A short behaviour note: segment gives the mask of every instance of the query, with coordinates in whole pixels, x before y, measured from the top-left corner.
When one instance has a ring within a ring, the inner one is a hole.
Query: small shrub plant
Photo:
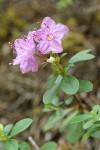
[[[93,90],[93,86],[91,82],[87,80],[78,79],[73,75],[69,73],[69,70],[75,67],[78,62],[92,59],[96,56],[90,53],[92,49],[83,50],[79,52],[70,58],[66,63],[62,63],[63,58],[65,60],[67,53],[63,53],[62,39],[67,35],[69,31],[68,27],[60,23],[56,24],[54,20],[49,17],[45,17],[42,22],[40,29],[35,30],[29,32],[27,36],[24,36],[15,40],[11,45],[13,51],[16,55],[16,58],[9,64],[15,65],[19,65],[22,73],[26,73],[30,71],[37,72],[39,68],[44,66],[50,63],[53,72],[47,80],[47,90],[43,96],[43,101],[44,105],[43,112],[52,112],[45,125],[43,130],[46,131],[50,130],[54,127],[58,128],[59,132],[65,132],[67,140],[72,143],[76,143],[81,137],[83,141],[87,140],[90,136],[94,138],[100,138],[100,106],[98,105],[93,106],[92,110],[90,111],[85,108],[78,97],[78,94],[83,93],[89,92]],[[22,141],[20,142],[14,139],[14,136],[27,129],[32,123],[32,119],[28,118],[18,121],[14,126],[11,124],[4,127],[0,123],[0,143],[2,143],[2,147],[1,150],[30,150],[29,145],[25,142]],[[53,141],[46,143],[39,148],[36,148],[36,150],[57,150],[57,144]],[[60,100],[59,93],[67,94],[68,99]],[[73,104],[75,100],[77,104],[76,108]]]

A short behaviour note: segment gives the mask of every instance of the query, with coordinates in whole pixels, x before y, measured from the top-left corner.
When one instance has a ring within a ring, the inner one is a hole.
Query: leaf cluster
[[[96,138],[100,138],[100,105],[94,105],[92,111],[87,113],[83,114],[73,117],[70,123],[73,124],[82,123],[83,125],[83,129],[87,130],[86,131],[86,132],[83,137],[83,141],[87,140],[90,136]]]
[[[4,125],[0,124],[0,143],[4,144],[3,145],[1,149],[0,147],[0,150],[31,150],[29,145],[25,142],[21,141],[21,142],[16,141],[18,140],[13,139],[14,137],[15,136],[20,133],[27,129],[32,123],[32,119],[28,118],[24,118],[26,119],[23,119],[19,121],[14,125],[13,124],[9,124],[4,127],[2,126]]]

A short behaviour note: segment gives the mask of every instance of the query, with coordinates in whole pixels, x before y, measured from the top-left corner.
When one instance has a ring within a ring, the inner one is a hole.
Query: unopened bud
[[[47,62],[52,63],[56,62],[55,61],[55,58],[54,57],[50,57],[47,61]]]

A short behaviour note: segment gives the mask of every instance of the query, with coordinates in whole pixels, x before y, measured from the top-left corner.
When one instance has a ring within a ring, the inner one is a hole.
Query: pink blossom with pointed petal
[[[35,72],[39,71],[38,70],[38,64],[37,60],[34,55],[35,53],[35,48],[36,48],[35,44],[33,40],[33,32],[29,32],[28,36],[26,37],[20,38],[15,40],[14,44],[13,45],[14,53],[18,54],[17,55],[17,57],[13,60],[12,64],[14,65],[18,65],[18,64],[20,65],[20,69],[22,73],[26,73],[30,71]]]
[[[59,23],[60,24],[56,24],[54,20],[49,17],[45,17],[43,20],[42,24],[41,25],[41,29],[38,30],[34,32],[34,40],[38,43],[37,48],[40,52],[42,54],[46,54],[51,52],[52,51],[54,53],[61,53],[63,50],[62,43],[61,41],[66,34],[67,34],[69,30],[67,26],[64,25]]]

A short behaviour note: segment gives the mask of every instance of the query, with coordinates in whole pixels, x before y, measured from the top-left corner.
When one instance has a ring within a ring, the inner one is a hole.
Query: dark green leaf
[[[57,96],[51,101],[51,104],[55,105],[53,106],[58,106],[62,104],[62,102],[59,102],[59,100]]]
[[[94,105],[93,107],[93,111],[96,113],[98,113],[100,109],[100,105]]]
[[[45,132],[46,131],[52,129],[56,124],[58,122],[65,116],[68,114],[70,114],[68,113],[72,111],[72,109],[67,109],[69,110],[63,110],[63,114],[60,115],[60,113],[55,113],[51,115],[44,127]]]
[[[96,138],[100,138],[100,131],[97,131],[92,134],[91,133],[91,137]],[[89,130],[91,129],[91,130],[95,128],[100,127],[100,122],[97,123],[99,124],[93,124]]]
[[[70,68],[74,67],[76,66],[72,63],[69,63],[64,66],[65,68],[66,66],[66,71]]]
[[[90,120],[83,124],[83,128],[86,129],[92,126],[95,121],[93,119],[91,120]]]
[[[52,88],[53,84],[54,85],[56,80],[58,76],[57,74],[53,74],[48,78],[47,83],[47,87],[48,89]]]
[[[92,118],[94,117],[90,114],[82,114],[84,115],[79,115],[72,118],[71,123],[70,121],[71,124],[81,122],[90,118]]]
[[[55,98],[57,94],[60,87],[61,82],[62,78],[63,77],[59,75],[56,80],[54,84],[51,89],[48,89],[44,95],[43,98],[43,103],[46,104],[50,103],[53,99],[54,98]]]
[[[60,56],[60,60],[61,59],[67,55],[67,53],[64,53]]]
[[[19,145],[19,149],[22,150],[31,150],[29,145],[25,142],[19,142],[18,145]]]
[[[97,114],[95,117],[96,121],[100,121],[100,114]]]
[[[62,79],[61,86],[61,88],[65,93],[70,94],[74,94],[78,91],[79,87],[79,83],[78,80],[73,76],[69,75],[65,77]]]
[[[78,111],[73,111],[75,112],[71,112],[67,117],[68,118],[65,118],[60,127],[60,131],[62,131],[66,128],[68,128],[66,127],[70,124],[70,120],[78,114]]]
[[[89,92],[93,90],[93,85],[90,81],[86,80],[79,80],[79,86],[78,93],[80,93]]]
[[[100,126],[98,127],[97,127],[93,129],[88,130],[83,137],[82,140],[85,141],[94,133],[98,131],[100,131]]]
[[[25,118],[25,119],[18,121],[13,128],[10,134],[10,137],[12,137],[16,135],[21,132],[22,132],[28,128],[32,123],[32,119],[28,118]]]
[[[84,50],[80,52],[79,52],[72,57],[69,61],[69,63],[75,63],[81,61],[89,60],[94,58],[95,56],[91,54],[87,54],[92,50],[90,49],[86,50]]]
[[[68,129],[67,138],[68,141],[72,143],[76,143],[80,138],[82,134],[83,128],[82,127],[82,123],[79,123],[71,125]]]
[[[5,150],[18,150],[18,144],[16,140],[10,139],[7,143],[6,141],[4,148],[5,146]]]
[[[49,112],[53,110],[50,108],[45,108],[47,107],[43,108],[42,112]]]
[[[39,150],[57,150],[57,144],[54,142],[47,142],[49,143],[45,143],[45,144],[41,146]]]
[[[13,124],[8,124],[10,125],[6,125],[4,128],[4,132],[5,134],[9,134],[9,133],[13,127]]]
[[[67,105],[71,104],[73,100],[73,96],[69,96],[71,97],[67,98],[67,100],[65,100],[65,104]]]

